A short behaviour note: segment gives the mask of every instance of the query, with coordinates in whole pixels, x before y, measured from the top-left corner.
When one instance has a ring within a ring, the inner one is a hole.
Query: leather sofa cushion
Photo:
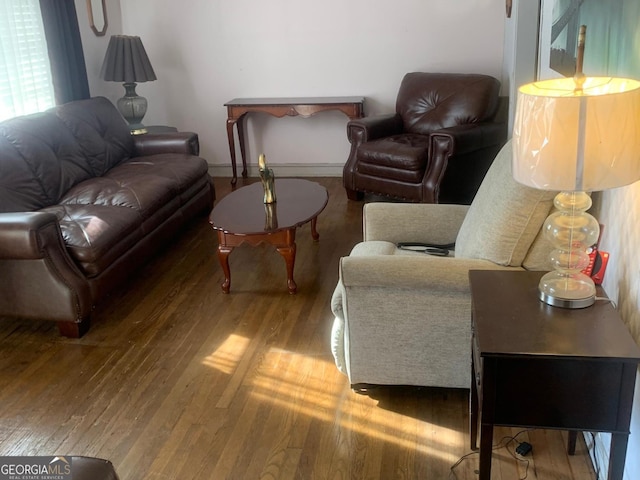
[[[132,208],[102,205],[69,204],[52,206],[41,211],[53,213],[57,216],[67,249],[78,265],[89,278],[99,274],[132,247],[143,235],[140,225],[142,220],[139,212]]]
[[[34,211],[49,205],[56,204],[64,193],[74,185],[93,176],[92,170],[71,133],[55,115],[44,113],[8,120],[0,124],[0,150],[2,154],[0,165],[0,213],[27,211]]]
[[[94,98],[72,102],[59,106],[52,110],[61,120],[74,137],[87,161],[91,167],[93,176],[101,176],[118,164],[128,160],[134,153],[134,142],[127,124],[122,119],[121,115],[109,100],[103,97],[94,97]]]
[[[356,154],[359,164],[358,169],[359,173],[412,183],[421,183],[428,161],[428,151],[429,137],[421,135],[402,134],[383,138],[379,140],[375,140],[361,144]]]
[[[57,214],[65,242],[71,255],[80,267],[89,277],[98,275],[135,244],[141,238],[151,232],[173,214],[193,196],[193,190],[205,188],[207,165],[200,158],[181,154],[160,154],[133,159],[117,166],[101,177],[89,179],[73,187],[60,201],[60,205],[42,209]]]
[[[98,97],[91,99],[68,103],[45,112],[11,119],[0,123],[0,151],[4,152],[0,166],[0,213],[37,210],[44,207],[57,204],[65,193],[74,186],[89,178],[101,176],[121,162],[129,159],[134,151],[134,144],[127,126],[116,109],[106,98]]]

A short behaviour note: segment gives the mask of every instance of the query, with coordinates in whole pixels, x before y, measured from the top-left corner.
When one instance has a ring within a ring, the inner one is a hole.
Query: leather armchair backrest
[[[401,83],[396,102],[396,111],[402,118],[405,132],[410,133],[427,135],[434,131],[463,124],[477,123],[491,120],[497,112],[499,98],[500,82],[491,76],[478,74],[459,74],[414,72],[406,74]]]

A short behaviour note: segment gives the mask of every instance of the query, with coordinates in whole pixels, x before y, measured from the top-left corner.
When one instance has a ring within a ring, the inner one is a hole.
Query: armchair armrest
[[[364,241],[382,240],[394,243],[403,242],[418,242],[438,244],[447,244],[455,242],[459,229],[465,217],[469,207],[465,205],[447,204],[424,204],[376,202],[365,204],[363,215]]]
[[[402,120],[399,114],[393,114],[379,115],[366,117],[349,121],[347,125],[347,135],[349,142],[353,145],[358,145],[364,142],[396,134],[401,133],[402,129]]]
[[[502,146],[506,140],[507,133],[506,124],[502,123],[492,123],[467,124],[443,129],[434,132],[430,135],[431,139],[430,141],[431,155],[441,155],[445,152],[451,155],[462,155],[491,146],[498,145]]]
[[[468,273],[470,269],[491,270],[513,270],[515,267],[503,267],[486,260],[449,257],[440,257],[424,255],[380,255],[378,256],[353,256],[343,257],[340,262],[340,279],[347,290],[354,287],[387,287],[392,291],[400,289],[413,289],[433,293],[441,292],[447,294],[454,292],[469,293],[469,286]]]
[[[507,132],[505,123],[482,123],[478,124],[461,125],[443,129],[431,133],[429,144],[429,166],[426,171],[423,181],[423,191],[424,201],[438,203],[441,199],[441,190],[449,188],[449,195],[454,188],[458,199],[467,197],[466,201],[460,200],[455,203],[470,203],[496,154],[506,141]],[[444,200],[447,204],[446,193]]]
[[[195,155],[199,155],[199,139],[197,134],[192,132],[166,132],[168,133],[138,135],[134,137],[134,142],[135,152],[137,156],[141,156],[165,153],[179,153]]]

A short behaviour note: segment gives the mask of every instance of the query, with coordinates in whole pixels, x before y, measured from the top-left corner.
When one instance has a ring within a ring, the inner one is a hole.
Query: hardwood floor
[[[215,253],[216,238],[204,217],[186,229],[170,248],[136,274],[96,310],[90,331],[79,341],[58,336],[56,324],[5,319],[0,320],[0,455],[87,455],[111,459],[122,480],[160,479],[391,479],[477,479],[478,454],[468,456],[451,473],[450,467],[469,452],[468,390],[385,388],[366,395],[355,394],[334,366],[329,347],[331,323],[330,297],[337,280],[337,263],[361,237],[361,203],[347,201],[339,178],[312,179],[325,185],[331,194],[328,206],[318,219],[319,242],[312,242],[308,223],[298,231],[295,276],[299,294],[288,295],[284,262],[271,246],[239,247],[230,256],[232,278],[231,293],[225,296],[219,288],[224,278]],[[506,438],[493,454],[493,479],[585,480],[595,478],[581,437],[575,457],[565,455],[566,435],[556,431],[534,430],[518,434],[518,441],[530,441],[534,451],[523,461],[512,456],[516,443]],[[229,179],[216,179],[218,199],[230,191]],[[520,429],[497,429],[496,440],[515,435]]]

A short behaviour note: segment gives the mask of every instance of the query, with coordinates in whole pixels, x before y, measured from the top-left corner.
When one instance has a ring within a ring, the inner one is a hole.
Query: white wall
[[[502,78],[503,91],[511,100],[509,104],[509,118],[508,131],[510,136],[515,111],[517,91],[520,86],[530,82],[535,79],[536,75],[537,56],[538,20],[540,13],[540,3],[536,1],[514,2],[511,17],[506,19],[504,31],[504,56]]]
[[[610,258],[603,285],[606,292],[616,303],[623,320],[638,345],[640,345],[640,248],[640,181],[632,185],[604,192],[595,197],[597,201],[595,216],[604,227],[601,243],[601,249],[610,253]],[[640,457],[637,453],[640,449],[640,373],[636,378],[636,387],[625,469],[624,480],[635,480],[640,478]],[[599,464],[607,467],[610,438],[609,434],[598,434],[599,444],[598,452]],[[603,472],[600,479],[607,478]]]
[[[365,95],[367,114],[393,112],[397,90],[403,75],[410,71],[479,72],[501,77],[504,12],[504,0],[399,0],[392,2],[377,0],[326,0],[322,2],[306,0],[272,0],[268,2],[205,0],[138,0],[119,3],[122,14],[122,32],[116,32],[112,23],[107,34],[120,33],[141,36],[159,80],[137,86],[137,92],[149,100],[149,109],[144,124],[166,124],[199,132],[202,156],[215,166],[214,173],[230,176],[230,162],[226,131],[226,109],[222,104],[236,97],[272,97]],[[310,118],[274,118],[260,113],[250,116],[247,129],[249,162],[255,165],[258,154],[264,152],[277,173],[314,175],[314,171],[339,175],[349,152],[345,131],[347,117],[337,112],[326,112]],[[102,94],[115,101],[121,95],[105,82],[92,81],[92,95]],[[88,48],[86,54],[99,56],[87,62],[93,65],[101,64],[106,42]],[[116,0],[110,0],[109,8],[115,8]],[[90,76],[97,71],[89,64]]]
[[[104,81],[99,78],[99,74],[108,43],[111,35],[122,33],[122,26],[120,6],[119,0],[106,0],[107,17],[108,25],[104,36],[96,36],[91,29],[89,24],[87,6],[86,0],[75,0],[75,4],[82,41],[91,96],[103,95],[115,101],[124,94],[124,88],[118,83]]]

